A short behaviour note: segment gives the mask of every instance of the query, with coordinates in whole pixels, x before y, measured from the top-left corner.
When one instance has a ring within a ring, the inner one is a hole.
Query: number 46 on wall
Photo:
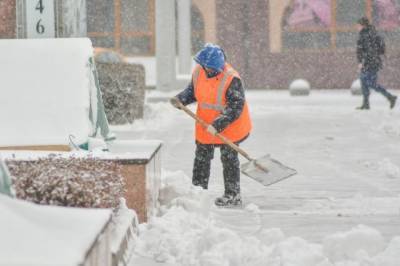
[[[27,38],[55,38],[55,17],[54,0],[25,0],[25,6],[26,10]]]

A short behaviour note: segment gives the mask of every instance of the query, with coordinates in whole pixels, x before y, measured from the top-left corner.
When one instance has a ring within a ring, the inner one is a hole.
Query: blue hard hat
[[[225,61],[225,56],[223,50],[217,45],[209,43],[208,43],[194,56],[194,61],[201,65],[201,66],[213,69],[219,72],[222,72],[224,67]]]

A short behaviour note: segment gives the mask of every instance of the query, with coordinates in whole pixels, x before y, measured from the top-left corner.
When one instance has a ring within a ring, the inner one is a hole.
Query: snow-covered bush
[[[120,198],[123,197],[124,187],[123,178],[121,174],[121,166],[114,162],[100,160],[92,158],[63,158],[52,156],[47,158],[39,159],[35,161],[14,161],[10,160],[6,162],[9,168],[17,198],[26,200],[40,204],[75,207],[106,208],[114,208],[118,207]]]
[[[99,74],[99,81],[106,114],[109,122],[116,125],[121,124],[132,123],[135,119],[139,119],[143,117],[143,110],[145,93],[144,66],[124,63],[104,63],[96,62],[96,66]]]
[[[303,79],[297,79],[293,81],[292,81],[289,87],[290,95],[294,96],[309,95],[310,93],[310,87],[311,89],[309,82]]]

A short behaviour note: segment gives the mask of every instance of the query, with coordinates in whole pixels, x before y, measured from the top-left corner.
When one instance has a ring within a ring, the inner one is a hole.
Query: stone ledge
[[[136,213],[126,207],[125,201],[121,201],[120,209],[114,215],[112,221],[111,247],[112,261],[112,266],[117,266],[122,264],[126,266],[132,254],[131,253],[134,238],[137,234],[138,226],[139,222]]]

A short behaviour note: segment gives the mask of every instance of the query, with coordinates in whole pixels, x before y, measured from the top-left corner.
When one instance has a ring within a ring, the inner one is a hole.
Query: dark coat
[[[382,66],[382,60],[378,52],[377,41],[377,33],[374,27],[370,26],[371,27],[365,27],[361,30],[359,34],[359,38],[357,42],[357,56],[358,62],[362,64],[362,71],[378,71]]]
[[[245,101],[245,97],[244,90],[242,83],[240,79],[235,77],[233,78],[231,83],[226,91],[226,106],[219,116],[216,118],[212,124],[218,132],[222,132],[226,127],[237,119],[238,119],[242,112]],[[177,95],[178,98],[184,106],[197,101],[195,97],[193,82],[191,82],[186,89]]]

